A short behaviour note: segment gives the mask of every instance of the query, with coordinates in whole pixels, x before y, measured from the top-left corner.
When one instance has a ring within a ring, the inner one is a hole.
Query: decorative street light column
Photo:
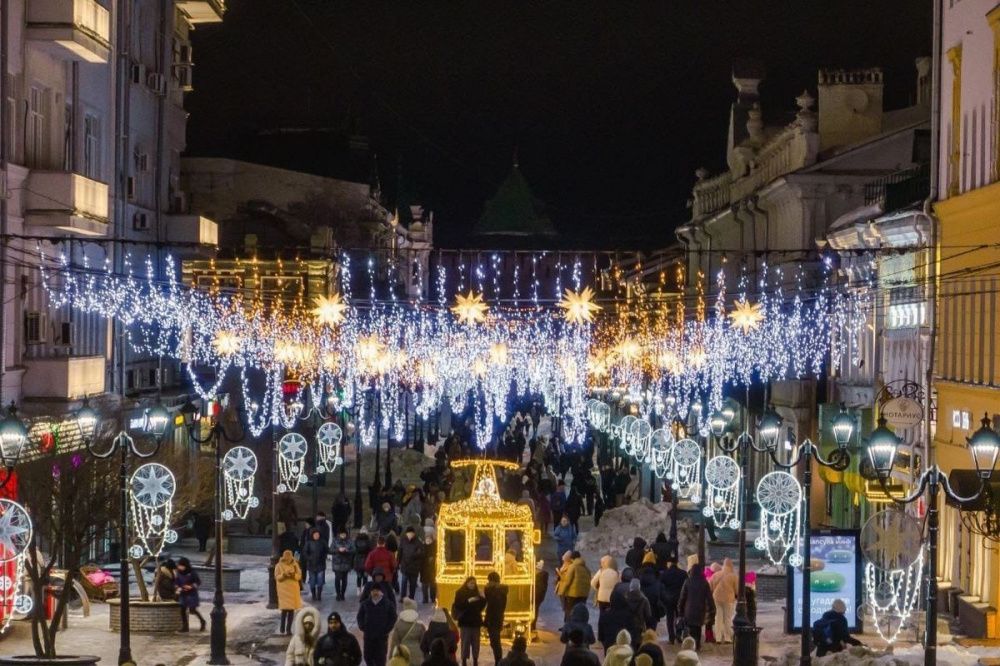
[[[11,480],[15,468],[20,458],[24,447],[28,440],[28,431],[22,420],[17,415],[17,410],[12,400],[6,411],[6,415],[0,422],[0,458],[6,473],[3,480],[0,484],[0,489],[5,488]]]

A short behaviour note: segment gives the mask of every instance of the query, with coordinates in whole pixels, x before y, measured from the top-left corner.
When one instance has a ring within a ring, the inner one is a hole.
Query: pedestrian
[[[829,653],[843,652],[847,644],[854,645],[862,645],[861,641],[854,638],[849,631],[849,625],[845,615],[847,608],[845,602],[840,599],[835,599],[832,604],[830,610],[826,611],[819,619],[814,622],[811,629],[813,642],[817,648],[816,657],[822,657]]]
[[[631,504],[639,501],[641,497],[641,480],[637,472],[636,468],[632,467],[629,473],[629,480],[625,489],[624,504]]]
[[[399,597],[414,599],[425,552],[423,543],[417,538],[415,529],[411,526],[406,528],[403,539],[400,541],[397,554],[398,558],[398,567],[401,575],[400,582],[401,592]]]
[[[652,553],[655,555],[655,564],[657,569],[663,569],[666,565],[666,561],[672,554],[670,545],[664,532],[660,531],[657,535],[651,548]]]
[[[368,576],[365,566],[368,555],[372,549],[372,542],[366,527],[362,527],[354,540],[354,570],[356,574],[356,579],[357,595],[360,597],[363,588],[367,582]]]
[[[409,649],[405,645],[401,644],[390,649],[391,658],[389,659],[388,666],[411,666],[411,657]]]
[[[756,572],[748,571],[745,575],[745,584],[744,588],[746,615],[751,625],[756,625],[757,607],[757,601],[756,584],[757,576]]]
[[[582,556],[579,551],[571,551],[572,560],[566,575],[560,582],[561,589],[557,588],[557,593],[564,598],[564,621],[568,620],[572,608],[579,602],[586,602],[590,592],[590,583],[592,576]]]
[[[643,563],[638,572],[638,579],[642,593],[648,601],[650,606],[650,617],[645,628],[655,629],[664,614],[665,598],[665,591],[661,583],[659,574],[656,568],[656,556],[650,552],[645,555]]]
[[[325,583],[325,572],[328,554],[328,543],[323,539],[321,530],[314,528],[310,533],[310,538],[303,547],[303,557],[307,574],[309,586],[313,601],[321,601],[322,589]]]
[[[369,576],[373,574],[375,568],[381,568],[386,579],[392,581],[396,567],[396,559],[392,552],[388,549],[386,537],[379,535],[377,539],[375,548],[369,552],[365,561],[365,570]]]
[[[636,570],[640,567],[646,551],[646,541],[640,537],[633,538],[633,546],[627,552],[625,558],[625,565],[630,568]]]
[[[626,600],[629,607],[632,619],[632,624],[629,630],[633,642],[632,644],[633,650],[638,648],[642,632],[648,627],[652,616],[651,606],[649,601],[646,596],[642,593],[640,579],[634,578],[629,584],[629,591],[626,596]]]
[[[601,662],[595,653],[591,651],[586,642],[583,632],[579,629],[575,629],[569,633],[567,646],[559,666],[601,666]]]
[[[386,537],[391,532],[398,530],[398,517],[390,503],[387,501],[381,504],[381,510],[373,517],[379,536]]]
[[[563,515],[558,524],[553,531],[553,535],[556,540],[557,548],[557,553],[561,554],[574,549],[576,538],[576,533],[570,522],[569,516]]]
[[[682,637],[676,633],[676,622],[681,591],[687,579],[687,573],[678,567],[676,558],[672,556],[667,560],[666,568],[661,574],[660,578],[664,591],[664,615],[667,626],[668,637],[670,644],[681,643]]]
[[[576,488],[572,488],[567,498],[564,509],[564,516],[568,518],[569,522],[573,529],[575,537],[579,535],[579,521],[583,508],[583,501]]]
[[[717,611],[714,627],[715,639],[721,643],[731,643],[733,639],[733,622],[739,589],[739,580],[731,558],[725,558],[721,570],[714,574],[710,584]]]
[[[526,652],[527,648],[527,640],[522,636],[518,636],[513,639],[511,648],[506,657],[505,657],[498,662],[498,666],[535,666],[535,662],[529,658]]]
[[[156,576],[155,585],[156,596],[162,601],[171,601],[176,599],[176,589],[175,578],[176,564],[173,560],[168,558],[158,567]]]
[[[560,641],[568,646],[570,643],[570,637],[577,629],[583,633],[583,643],[588,646],[597,641],[592,627],[589,620],[589,612],[585,603],[577,603],[571,610],[569,619],[560,630]]]
[[[362,653],[357,640],[344,626],[340,614],[332,611],[328,616],[327,623],[328,630],[317,642],[314,652],[314,665],[319,666],[360,666],[362,659]]]
[[[689,636],[682,641],[680,650],[675,657],[675,666],[697,666],[701,663],[697,650],[697,642],[693,637]]]
[[[610,606],[610,599],[612,591],[619,580],[619,576],[614,558],[609,555],[604,555],[600,561],[600,569],[594,575],[591,580],[591,586],[596,592],[596,601],[598,606],[602,611],[606,609]]]
[[[616,636],[615,644],[607,650],[603,664],[603,666],[629,666],[634,655],[634,651],[631,645],[632,641],[631,636],[627,630],[620,630]]]
[[[287,550],[291,551],[294,555],[300,552],[301,548],[301,544],[295,530],[295,526],[289,524],[284,531],[279,534],[278,543],[278,548],[279,552],[283,552]]]
[[[651,661],[650,666],[665,666],[665,658],[663,650],[659,644],[659,640],[655,629],[648,629],[642,632],[640,645],[636,653],[637,665],[640,655],[647,655]]]
[[[328,549],[332,542],[333,530],[331,525],[327,518],[325,513],[320,511],[316,515],[314,523],[314,528],[320,531],[321,541],[327,544]]]
[[[487,584],[484,589],[484,597],[486,601],[484,617],[484,622],[494,658],[494,663],[499,663],[502,659],[501,633],[504,625],[508,594],[508,586],[502,584],[499,574],[494,571],[487,575]]]
[[[485,599],[479,591],[475,577],[470,576],[456,593],[452,609],[452,613],[459,627],[461,643],[461,660],[462,666],[466,666],[471,652],[473,666],[477,666],[480,649],[480,636],[482,624],[482,614],[486,603]]]
[[[447,616],[447,610],[438,607],[432,615],[421,642],[421,650],[426,660],[432,656],[432,648],[434,643],[440,641],[443,645],[451,663],[454,665],[458,642],[458,638],[455,629]]]
[[[302,572],[300,567],[289,550],[285,550],[282,554],[274,569],[274,576],[280,614],[280,634],[291,634],[293,627],[293,613],[302,607],[302,602],[300,588],[300,583],[302,579]]]
[[[354,566],[354,546],[345,527],[338,530],[331,549],[331,567],[333,571],[335,580],[335,593],[337,601],[344,601],[348,582],[348,575]]]
[[[436,539],[436,532],[435,517],[428,517],[424,519],[423,532],[425,543],[427,538]]]
[[[182,624],[181,632],[189,632],[189,615],[195,615],[200,620],[200,631],[205,631],[206,625],[205,620],[198,610],[200,604],[199,589],[201,582],[199,576],[192,568],[189,559],[181,556],[177,561],[175,576],[175,590],[179,601]]]
[[[557,485],[556,489],[551,495],[549,499],[549,505],[551,510],[552,522],[553,525],[559,525],[564,512],[567,499],[566,489],[564,481],[560,480]]]
[[[694,638],[696,650],[701,648],[702,627],[706,624],[710,614],[715,615],[715,606],[710,587],[704,575],[704,564],[696,563],[690,569],[688,577],[683,586],[678,604],[678,612],[684,619],[685,625],[690,636]]]
[[[623,597],[627,595],[629,590],[631,581],[634,579],[634,572],[631,567],[627,567],[622,570],[620,577],[620,582],[615,586],[614,591],[622,595]]]
[[[292,623],[291,637],[286,652],[285,666],[313,666],[315,650],[319,635],[319,611],[308,605],[297,612]]]
[[[332,505],[331,510],[332,525],[334,533],[338,533],[341,531],[348,531],[348,522],[351,516],[352,508],[350,501],[344,492],[340,492],[335,499]]]
[[[390,636],[389,647],[390,654],[397,645],[406,647],[410,662],[409,666],[418,666],[423,660],[421,646],[426,630],[425,626],[419,621],[416,603],[411,597],[402,600],[403,609],[399,614]]]
[[[370,592],[370,596],[361,602],[357,617],[358,628],[363,632],[363,655],[366,666],[386,666],[389,636],[397,620],[397,614],[394,601],[386,598],[380,587],[373,587]]]
[[[556,572],[555,591],[565,612],[566,604],[566,598],[564,593],[565,587],[565,581],[568,580],[569,571],[573,564],[572,551],[565,551],[561,557],[561,563]]]
[[[534,596],[534,607],[535,611],[530,628],[533,638],[537,637],[537,621],[539,614],[540,608],[546,596],[549,582],[549,573],[544,567],[544,560],[536,560],[536,566]]]
[[[361,593],[359,600],[362,601],[370,597],[372,589],[379,588],[385,596],[390,599],[394,606],[396,603],[396,598],[395,591],[390,583],[387,579],[381,567],[377,567],[373,570],[371,579],[366,584]]]
[[[195,511],[192,518],[193,531],[198,543],[198,552],[206,552],[207,548],[207,541],[211,532],[212,525],[212,521],[211,517],[205,514]]]
[[[448,653],[445,641],[440,637],[430,643],[429,650],[426,657],[420,666],[456,666],[454,659]]]
[[[594,517],[594,528],[598,527],[606,509],[606,504],[601,494],[597,494],[596,497],[593,515]]]
[[[606,655],[615,643],[618,633],[623,630],[627,631],[629,627],[633,626],[633,619],[625,595],[616,590],[612,593],[610,607],[599,615],[597,637],[604,649]]]

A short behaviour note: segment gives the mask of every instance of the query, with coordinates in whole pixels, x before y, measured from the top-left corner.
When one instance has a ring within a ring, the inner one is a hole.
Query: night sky
[[[696,167],[722,170],[729,109],[734,93],[729,74],[734,57],[762,59],[768,72],[762,88],[764,121],[785,124],[795,109],[793,98],[805,88],[816,93],[816,69],[821,66],[882,66],[886,71],[886,108],[905,106],[913,99],[915,56],[931,54],[931,3],[926,0],[777,0],[638,2],[446,1],[228,0],[229,9],[222,25],[200,27],[194,36],[195,91],[189,94],[189,154],[234,157],[327,174],[367,179],[368,163],[349,157],[348,140],[351,135],[367,135],[386,191],[393,195],[401,172],[405,194],[435,211],[437,246],[454,247],[462,243],[486,201],[510,170],[516,145],[521,169],[558,228],[565,246],[619,248],[662,245],[671,239],[674,226],[683,221]]]

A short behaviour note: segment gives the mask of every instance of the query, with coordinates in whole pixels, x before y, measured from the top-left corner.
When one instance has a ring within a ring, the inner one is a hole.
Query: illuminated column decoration
[[[160,463],[146,463],[137,468],[133,473],[129,485],[129,501],[133,529],[137,542],[128,549],[131,559],[138,560],[146,556],[157,558],[165,544],[176,542],[178,535],[170,526],[172,510],[172,502],[176,489],[176,481],[172,472]]]
[[[707,461],[704,472],[704,476],[706,488],[706,501],[702,511],[704,516],[712,518],[717,526],[738,529],[740,525],[739,517],[741,474],[741,469],[734,459],[726,455],[718,455]]]
[[[332,472],[343,463],[341,453],[342,429],[337,423],[328,422],[321,425],[317,432],[318,456],[317,473]]]
[[[278,442],[278,459],[279,483],[277,489],[279,493],[296,492],[300,484],[306,482],[308,478],[304,471],[307,441],[303,435],[294,432],[285,434]]]
[[[33,605],[32,596],[19,593],[20,583],[24,576],[24,564],[32,540],[33,528],[31,520],[23,506],[9,499],[0,499],[0,606],[3,612],[3,630],[8,627],[14,613],[23,616],[31,612]]]
[[[253,494],[253,489],[258,463],[256,455],[250,448],[243,446],[236,446],[229,450],[225,455],[222,462],[225,492],[225,499],[226,507],[223,512],[223,519],[228,521],[236,518],[245,519],[249,509],[259,507],[260,499]]]
[[[669,429],[665,428],[654,430],[650,437],[650,451],[652,460],[651,463],[654,472],[658,478],[672,478],[672,451],[674,444],[674,439]]]
[[[701,503],[700,488],[700,463],[702,455],[701,446],[693,440],[686,438],[678,441],[673,445],[671,453],[671,467],[667,477],[670,481],[673,489],[677,491],[680,497],[687,498],[695,504]]]
[[[861,549],[865,559],[864,580],[864,603],[861,608],[862,616],[873,624],[880,637],[889,645],[894,642],[919,604],[923,569],[923,549],[921,524],[913,517],[897,509],[887,509],[878,512],[868,519],[861,533]]]
[[[801,486],[795,477],[784,471],[774,471],[763,476],[758,483],[756,495],[760,511],[760,532],[755,541],[755,547],[765,552],[771,562],[776,565],[782,564],[787,556],[788,565],[795,567],[801,566],[802,558],[799,552],[800,543],[801,513],[803,495]]]

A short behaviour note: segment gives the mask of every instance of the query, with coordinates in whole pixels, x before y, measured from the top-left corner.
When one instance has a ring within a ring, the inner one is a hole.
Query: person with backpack
[[[835,599],[832,604],[831,609],[825,612],[812,626],[812,636],[813,642],[816,647],[816,656],[821,657],[827,654],[844,651],[847,644],[854,645],[863,645],[863,643],[851,636],[846,616],[847,607],[844,601],[840,599]]]

